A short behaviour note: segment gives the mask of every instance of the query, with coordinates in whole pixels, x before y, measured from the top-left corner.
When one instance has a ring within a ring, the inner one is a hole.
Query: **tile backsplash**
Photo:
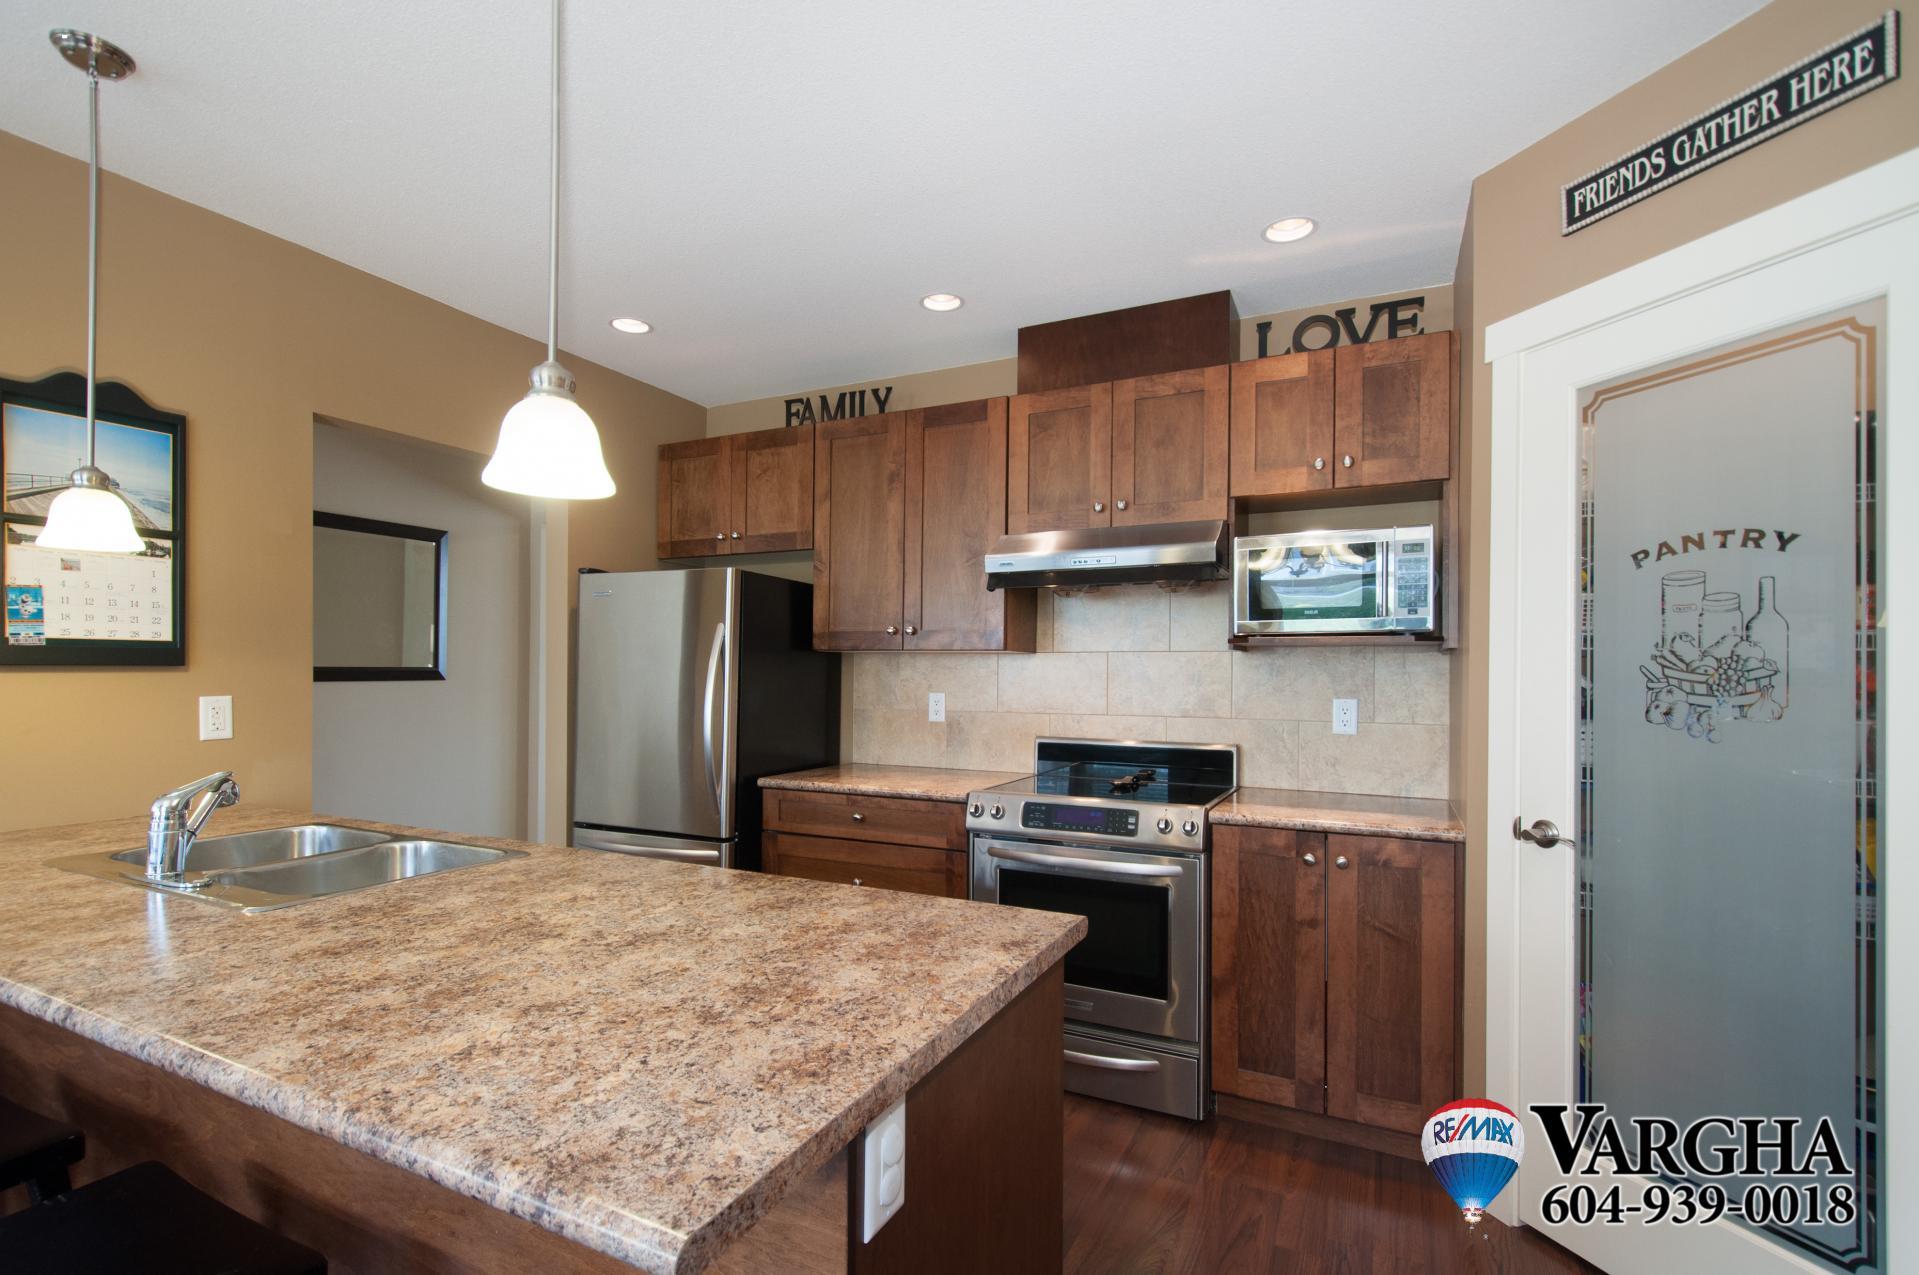
[[[1063,596],[1041,592],[1038,654],[861,653],[844,656],[843,761],[1027,771],[1036,735],[1236,743],[1240,749],[1241,782],[1249,785],[1421,797],[1447,797],[1450,656],[1438,650],[1321,646],[1239,652],[1228,649],[1230,587],[1217,583],[1174,592],[1151,585],[1112,586]],[[1359,700],[1359,733],[1341,737],[1331,732],[1331,700],[1336,697]],[[927,694],[945,693],[946,721],[927,722]]]

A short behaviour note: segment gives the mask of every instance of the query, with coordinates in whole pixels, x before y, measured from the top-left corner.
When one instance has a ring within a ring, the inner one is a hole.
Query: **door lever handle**
[[[1575,840],[1562,834],[1554,821],[1547,819],[1536,820],[1529,826],[1523,825],[1521,818],[1515,815],[1513,826],[1513,835],[1515,839],[1528,841],[1543,848],[1550,848],[1562,844],[1572,849],[1576,846]]]

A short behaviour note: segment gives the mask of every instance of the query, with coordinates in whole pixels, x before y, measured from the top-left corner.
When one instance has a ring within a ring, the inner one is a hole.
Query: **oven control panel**
[[[1032,830],[1098,834],[1109,836],[1133,837],[1138,835],[1139,814],[1137,810],[1069,804],[1058,804],[1030,801],[1023,803],[1020,814],[1021,827]]]

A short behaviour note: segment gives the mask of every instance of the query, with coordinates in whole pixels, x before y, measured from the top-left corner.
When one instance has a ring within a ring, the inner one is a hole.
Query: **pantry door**
[[[1503,1207],[1610,1272],[1878,1272],[1919,1262],[1913,1109],[1919,1083],[1914,888],[1899,874],[1916,716],[1914,641],[1888,623],[1893,607],[1919,607],[1919,451],[1898,428],[1919,400],[1919,151],[1488,328],[1487,354],[1494,367],[1488,813],[1488,1096],[1527,1114],[1527,1153]],[[1735,1206],[1780,1177],[1562,1175],[1532,1103],[1602,1103],[1631,1139],[1633,1118],[1782,1117],[1831,1121],[1849,1164],[1753,1206],[1773,1216],[1682,1222],[1630,1210],[1717,1185]],[[1618,1223],[1564,1221],[1548,1201],[1572,1184],[1621,1189]]]

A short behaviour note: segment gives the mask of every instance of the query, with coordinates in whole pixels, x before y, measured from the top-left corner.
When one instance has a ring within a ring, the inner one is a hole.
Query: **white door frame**
[[[1577,336],[1868,230],[1893,226],[1901,237],[1903,262],[1888,261],[1887,328],[1893,334],[1919,329],[1919,150],[1914,150],[1486,327],[1484,356],[1493,369],[1490,448],[1489,621],[1485,640],[1488,665],[1488,763],[1485,802],[1487,838],[1487,1095],[1523,1101],[1521,980],[1557,976],[1572,965],[1573,953],[1549,954],[1529,972],[1518,923],[1528,900],[1524,855],[1559,854],[1514,842],[1506,831],[1517,814],[1571,824],[1574,811],[1518,809],[1520,689],[1510,672],[1519,665],[1521,536],[1517,516],[1521,442],[1521,400],[1528,358]],[[1884,1023],[1886,1093],[1881,1113],[1887,1154],[1880,1208],[1890,1254],[1918,1241],[1919,1207],[1919,1013],[1894,1011],[1895,997],[1888,996]],[[1919,420],[1919,359],[1885,358],[1889,430],[1882,443],[1882,485],[1899,493],[1886,501],[1887,615],[1916,606],[1903,598],[1916,580],[1909,556],[1919,551],[1919,447],[1905,446],[1899,419]],[[1896,854],[1881,861],[1881,941],[1887,986],[1909,1001],[1919,983],[1919,888],[1904,888]],[[1887,721],[1919,722],[1919,677],[1897,672],[1919,669],[1919,640],[1890,621],[1882,631],[1882,657],[1893,672],[1883,687]],[[1900,789],[1919,749],[1890,729],[1881,739],[1889,791]],[[1511,1190],[1491,1210],[1508,1222],[1518,1221],[1519,1193]],[[1881,845],[1899,845],[1891,802],[1882,816]]]

